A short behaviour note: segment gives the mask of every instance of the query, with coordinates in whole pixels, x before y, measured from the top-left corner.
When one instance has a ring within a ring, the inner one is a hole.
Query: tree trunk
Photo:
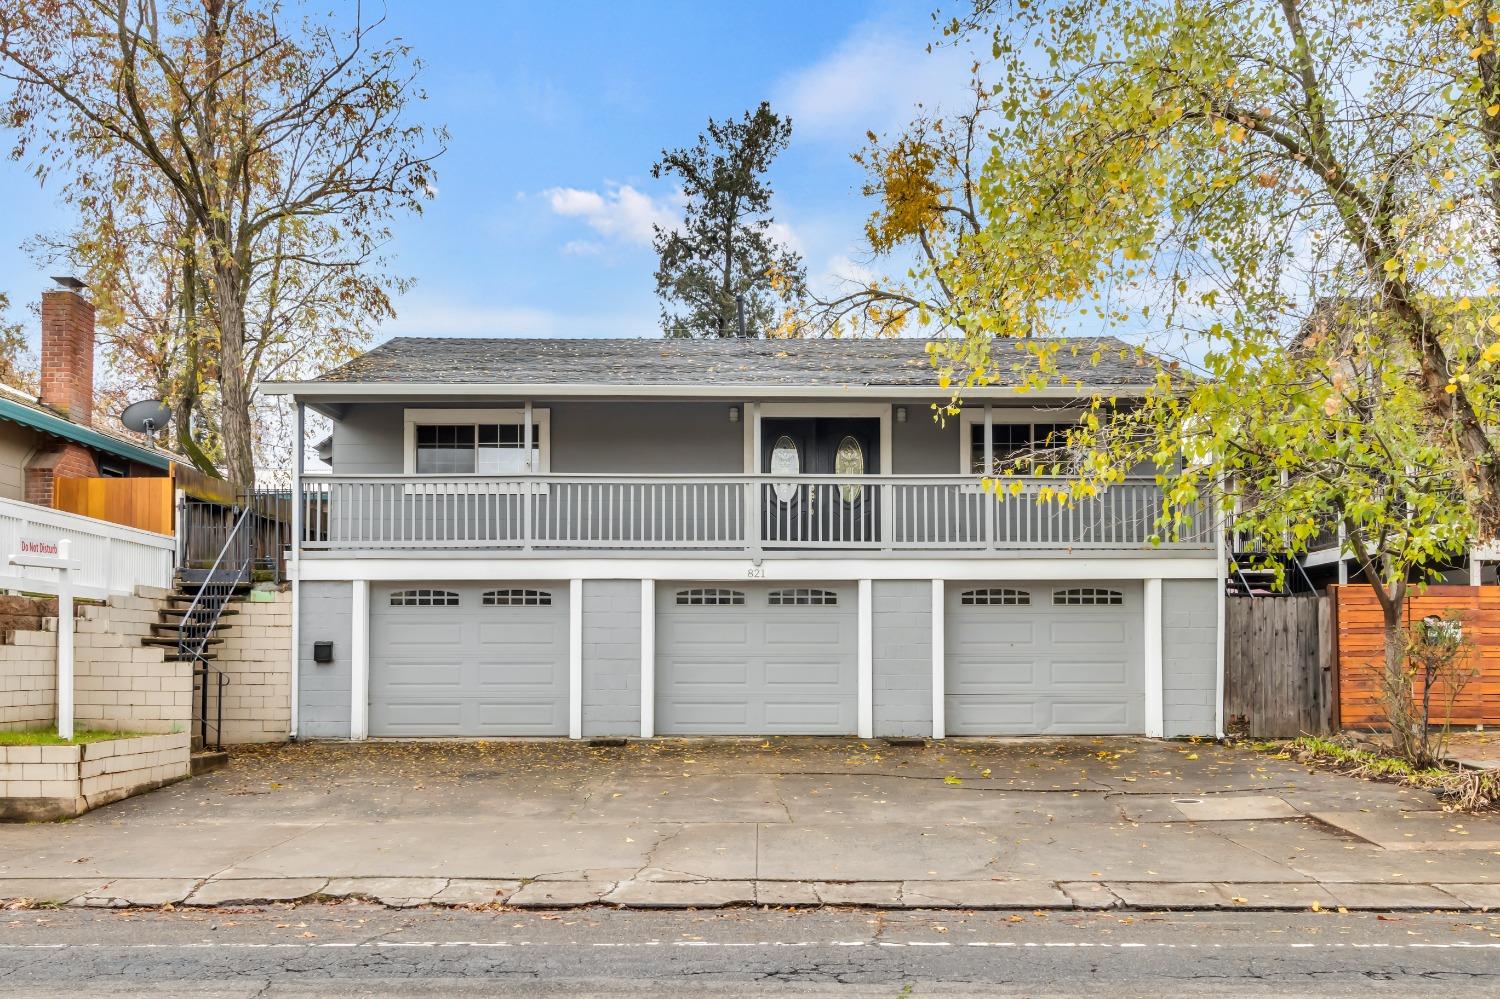
[[[220,427],[226,476],[236,493],[245,493],[254,488],[255,480],[250,412],[251,390],[244,373],[244,324],[245,302],[238,271],[233,262],[221,257],[213,267],[213,280],[220,332],[221,355],[219,364],[220,412]]]

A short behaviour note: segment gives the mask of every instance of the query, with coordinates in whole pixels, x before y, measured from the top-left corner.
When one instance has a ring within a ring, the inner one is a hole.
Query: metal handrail
[[[235,546],[243,547],[247,536],[243,530],[253,511],[248,505],[239,515],[216,559],[182,617],[178,627],[178,655],[192,663],[194,674],[201,677],[199,722],[201,743],[207,748],[210,744],[208,738],[209,720],[208,701],[210,680],[215,688],[216,721],[213,725],[214,739],[212,745],[217,749],[222,737],[223,691],[228,679],[223,673],[209,665],[205,653],[231,595],[248,577],[253,560],[239,550],[236,565],[226,562]],[[234,573],[227,580],[221,576],[226,572]]]

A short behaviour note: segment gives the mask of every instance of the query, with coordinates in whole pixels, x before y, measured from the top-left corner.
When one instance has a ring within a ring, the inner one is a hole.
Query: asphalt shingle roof
[[[931,386],[935,376],[927,356],[925,339],[706,340],[630,339],[455,338],[398,337],[319,377],[321,383],[431,384],[749,386]],[[1153,367],[1139,363],[1134,348],[1115,337],[1065,339],[1056,359],[1063,374],[1093,385],[1127,386],[1151,384]],[[1019,382],[1035,362],[1022,345],[996,344],[993,355],[1003,370],[1012,368],[1001,359],[1011,356],[1015,369],[999,383]],[[1102,355],[1096,364],[1091,356],[1097,349]]]

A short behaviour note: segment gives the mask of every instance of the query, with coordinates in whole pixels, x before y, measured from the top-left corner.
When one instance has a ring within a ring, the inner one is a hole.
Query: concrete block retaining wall
[[[166,661],[166,649],[141,645],[149,637],[169,594],[168,590],[142,587],[133,596],[114,596],[105,605],[81,605],[75,621],[75,727],[156,733],[186,732],[191,720],[193,683],[190,664]],[[0,648],[0,729],[16,730],[50,726],[56,719],[57,622],[55,616],[41,620],[39,628],[14,629]]]
[[[122,739],[77,745],[47,746],[0,746],[0,821],[46,821],[79,815],[86,811],[188,777],[190,770],[190,735],[185,733]]]
[[[224,692],[224,728],[221,739],[227,744],[287,741],[291,729],[291,593],[289,589],[257,590],[251,596],[232,605],[237,614],[225,617],[218,634],[225,642],[215,648],[217,657],[212,665],[227,676]]]

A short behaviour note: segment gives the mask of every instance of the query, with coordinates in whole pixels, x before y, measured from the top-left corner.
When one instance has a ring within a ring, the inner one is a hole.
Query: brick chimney
[[[83,295],[84,284],[73,278],[53,278],[59,287],[43,292],[42,303],[40,402],[73,422],[92,427],[95,308]],[[99,474],[91,451],[75,443],[58,441],[34,451],[25,466],[24,497],[29,502],[51,507],[55,501],[54,479],[61,477],[91,477]]]
[[[94,361],[95,307],[82,295],[84,284],[72,278],[54,278],[59,287],[43,292],[41,309],[42,325],[40,369],[40,401],[76,423],[91,427],[94,398],[93,372]]]

